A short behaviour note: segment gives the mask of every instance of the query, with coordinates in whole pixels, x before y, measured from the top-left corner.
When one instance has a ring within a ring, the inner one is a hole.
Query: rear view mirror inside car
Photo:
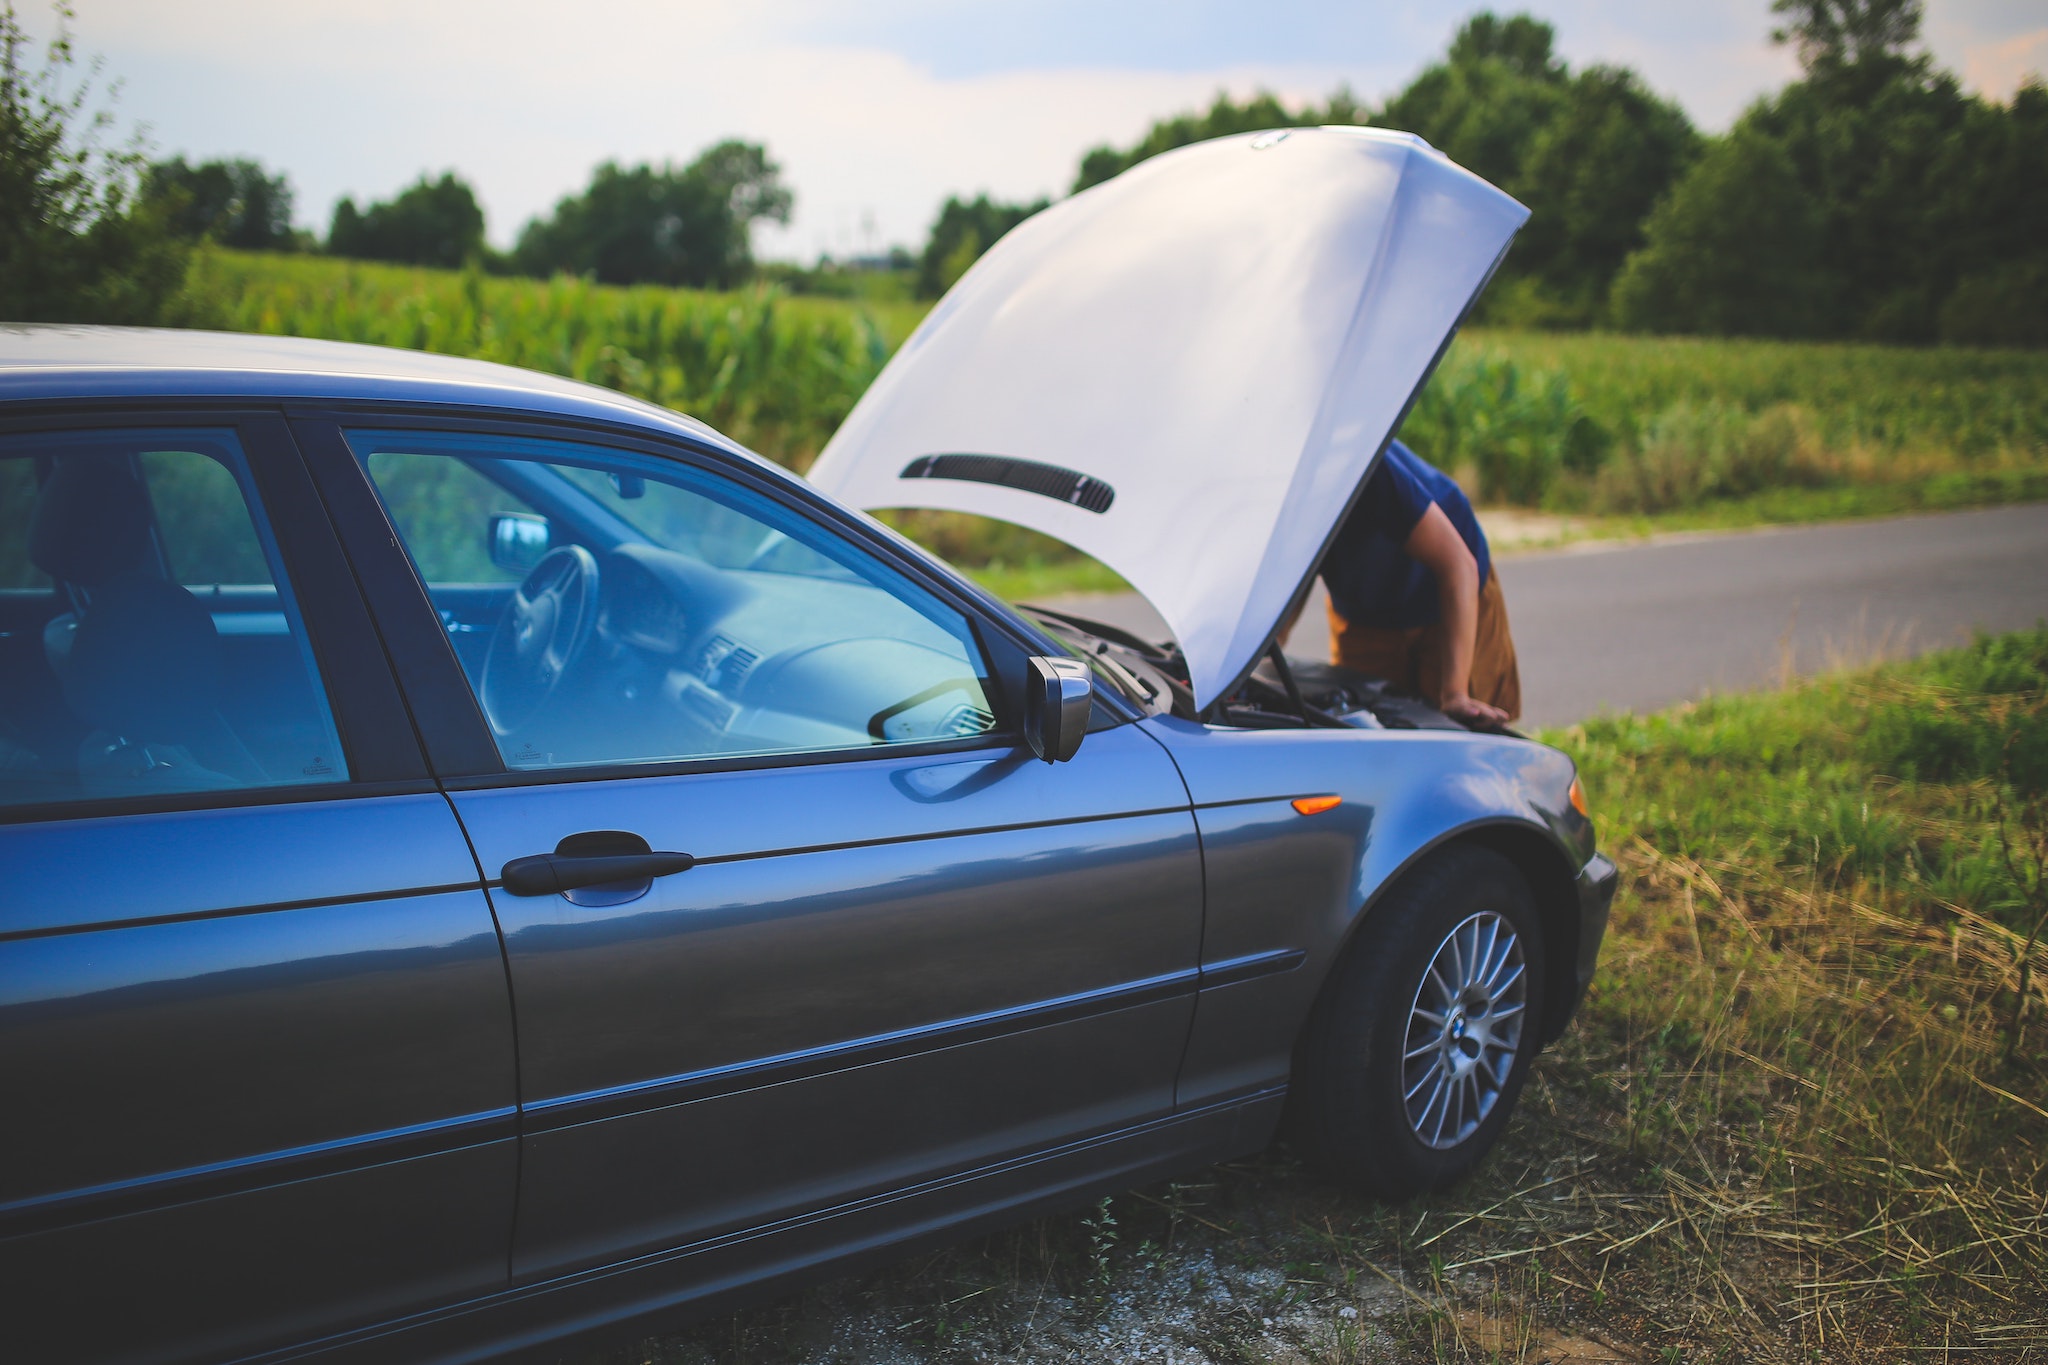
[[[547,552],[552,542],[552,528],[547,518],[537,515],[518,513],[500,513],[492,516],[489,525],[489,555],[493,564],[507,571],[523,575],[534,567]]]

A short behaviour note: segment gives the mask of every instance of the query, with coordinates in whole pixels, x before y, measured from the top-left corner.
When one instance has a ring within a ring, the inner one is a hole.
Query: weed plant
[[[1402,1208],[1380,1207],[1317,1182],[1279,1146],[1262,1156],[983,1238],[588,1361],[1703,1361],[1906,1361],[1957,1351],[1977,1360],[2036,1360],[2048,1342],[2048,988],[2021,964],[2043,913],[2041,819],[2048,790],[2048,627],[1899,665],[1549,733],[1579,761],[1603,836],[1625,873],[1598,976],[1573,1028],[1538,1063],[1502,1144],[1464,1187]],[[2024,990],[2033,1013],[2013,1027]]]

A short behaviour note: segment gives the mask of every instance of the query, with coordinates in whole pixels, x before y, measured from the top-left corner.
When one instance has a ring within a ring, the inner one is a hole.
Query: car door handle
[[[545,896],[598,885],[638,882],[686,871],[695,865],[694,856],[685,853],[652,851],[643,853],[597,855],[550,853],[517,858],[505,864],[501,874],[504,890],[518,896]]]

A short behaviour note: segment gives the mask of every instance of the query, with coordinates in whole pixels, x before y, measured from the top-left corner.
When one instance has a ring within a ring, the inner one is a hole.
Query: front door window
[[[571,442],[463,434],[357,430],[347,438],[371,476],[451,637],[507,766],[519,769],[851,750],[977,737],[995,729],[987,666],[965,618],[883,564],[764,497],[675,462]]]

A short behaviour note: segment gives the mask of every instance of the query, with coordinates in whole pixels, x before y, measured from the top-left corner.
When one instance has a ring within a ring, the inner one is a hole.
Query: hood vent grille
[[[903,479],[936,478],[1004,486],[1044,496],[1098,514],[1108,511],[1116,496],[1112,487],[1099,479],[1055,465],[1011,457],[969,454],[940,454],[921,457],[908,464],[898,476]]]

